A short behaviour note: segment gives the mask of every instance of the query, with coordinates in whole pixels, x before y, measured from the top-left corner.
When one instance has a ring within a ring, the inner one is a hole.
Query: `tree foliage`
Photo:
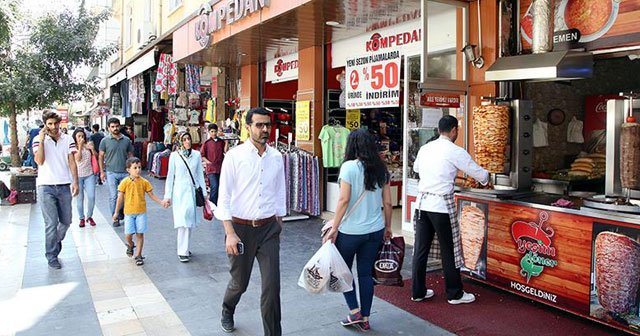
[[[90,13],[85,9],[83,1],[77,14],[67,10],[57,14],[51,14],[41,17],[34,26],[28,42],[9,55],[9,65],[0,78],[0,106],[9,101],[14,103],[18,111],[24,111],[34,108],[44,108],[56,102],[60,103],[94,96],[99,91],[96,78],[88,80],[76,74],[77,69],[83,66],[93,67],[98,66],[117,50],[115,45],[100,46],[95,43],[100,23],[108,19],[110,11],[103,11],[99,13]]]
[[[49,107],[54,103],[63,103],[84,98],[89,99],[99,93],[98,78],[87,79],[77,74],[77,70],[85,66],[90,68],[98,66],[116,51],[116,45],[100,45],[95,42],[101,23],[109,19],[110,13],[107,9],[96,13],[87,11],[83,0],[76,14],[66,9],[60,13],[51,13],[38,19],[31,29],[27,43],[11,46],[11,35],[17,24],[16,20],[12,20],[11,8],[3,9],[5,3],[14,3],[15,10],[15,0],[0,0],[0,115],[8,115],[15,118],[15,114],[34,109],[41,109]],[[2,51],[3,41],[8,41],[4,54]],[[12,149],[18,146],[14,145],[12,140]],[[12,133],[16,131],[12,126]]]

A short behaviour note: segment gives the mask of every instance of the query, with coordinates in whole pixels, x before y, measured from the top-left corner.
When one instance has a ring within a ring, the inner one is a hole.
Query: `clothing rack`
[[[285,177],[286,191],[287,211],[288,215],[283,218],[283,221],[289,221],[307,219],[311,216],[320,216],[320,195],[319,176],[320,172],[318,158],[312,154],[300,148],[277,141],[270,144],[282,154],[285,165]]]

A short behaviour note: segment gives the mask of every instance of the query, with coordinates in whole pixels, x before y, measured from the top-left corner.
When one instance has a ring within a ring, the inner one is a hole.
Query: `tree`
[[[4,55],[0,46],[0,115],[9,116],[11,132],[11,157],[13,166],[21,165],[19,155],[16,118],[18,114],[34,109],[43,109],[49,107],[54,103],[63,103],[84,98],[88,99],[99,93],[98,78],[84,79],[76,73],[82,66],[97,67],[116,51],[117,45],[99,46],[94,43],[101,23],[109,18],[110,12],[106,10],[96,13],[90,13],[86,10],[84,1],[82,1],[77,14],[65,9],[62,13],[50,14],[39,18],[31,30],[28,42],[14,47],[9,44]],[[13,28],[17,23],[15,19],[3,24],[3,16],[2,11],[5,2],[15,2],[15,0],[0,0],[0,44],[6,33],[11,38]],[[3,29],[3,25],[9,26],[8,31]]]

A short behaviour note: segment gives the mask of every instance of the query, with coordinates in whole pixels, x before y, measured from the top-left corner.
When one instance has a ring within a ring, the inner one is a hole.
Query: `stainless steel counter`
[[[572,208],[567,208],[552,206],[549,204],[562,197],[559,195],[540,193],[534,193],[517,198],[508,199],[498,198],[487,195],[465,192],[458,192],[457,195],[488,201],[514,204],[538,209],[565,213],[616,221],[632,224],[640,225],[640,216],[631,214],[587,208],[581,206],[582,198],[570,197],[565,196],[561,198],[572,200],[576,205]]]

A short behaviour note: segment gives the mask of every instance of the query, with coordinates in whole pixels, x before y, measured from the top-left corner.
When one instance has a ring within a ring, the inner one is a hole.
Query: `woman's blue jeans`
[[[344,234],[339,232],[335,244],[338,250],[349,268],[351,269],[355,258],[357,262],[357,268],[358,286],[360,297],[360,306],[357,299],[355,288],[355,278],[354,276],[353,290],[343,294],[350,310],[352,310],[360,307],[362,316],[369,316],[373,299],[374,287],[372,272],[373,265],[375,261],[379,247],[383,243],[384,229],[367,234],[357,235]]]
[[[87,176],[78,178],[79,184],[79,192],[76,200],[77,204],[77,208],[79,219],[83,219],[92,217],[94,209],[95,201],[96,177],[94,174]],[[85,196],[87,199],[87,210],[85,214],[84,203]]]

